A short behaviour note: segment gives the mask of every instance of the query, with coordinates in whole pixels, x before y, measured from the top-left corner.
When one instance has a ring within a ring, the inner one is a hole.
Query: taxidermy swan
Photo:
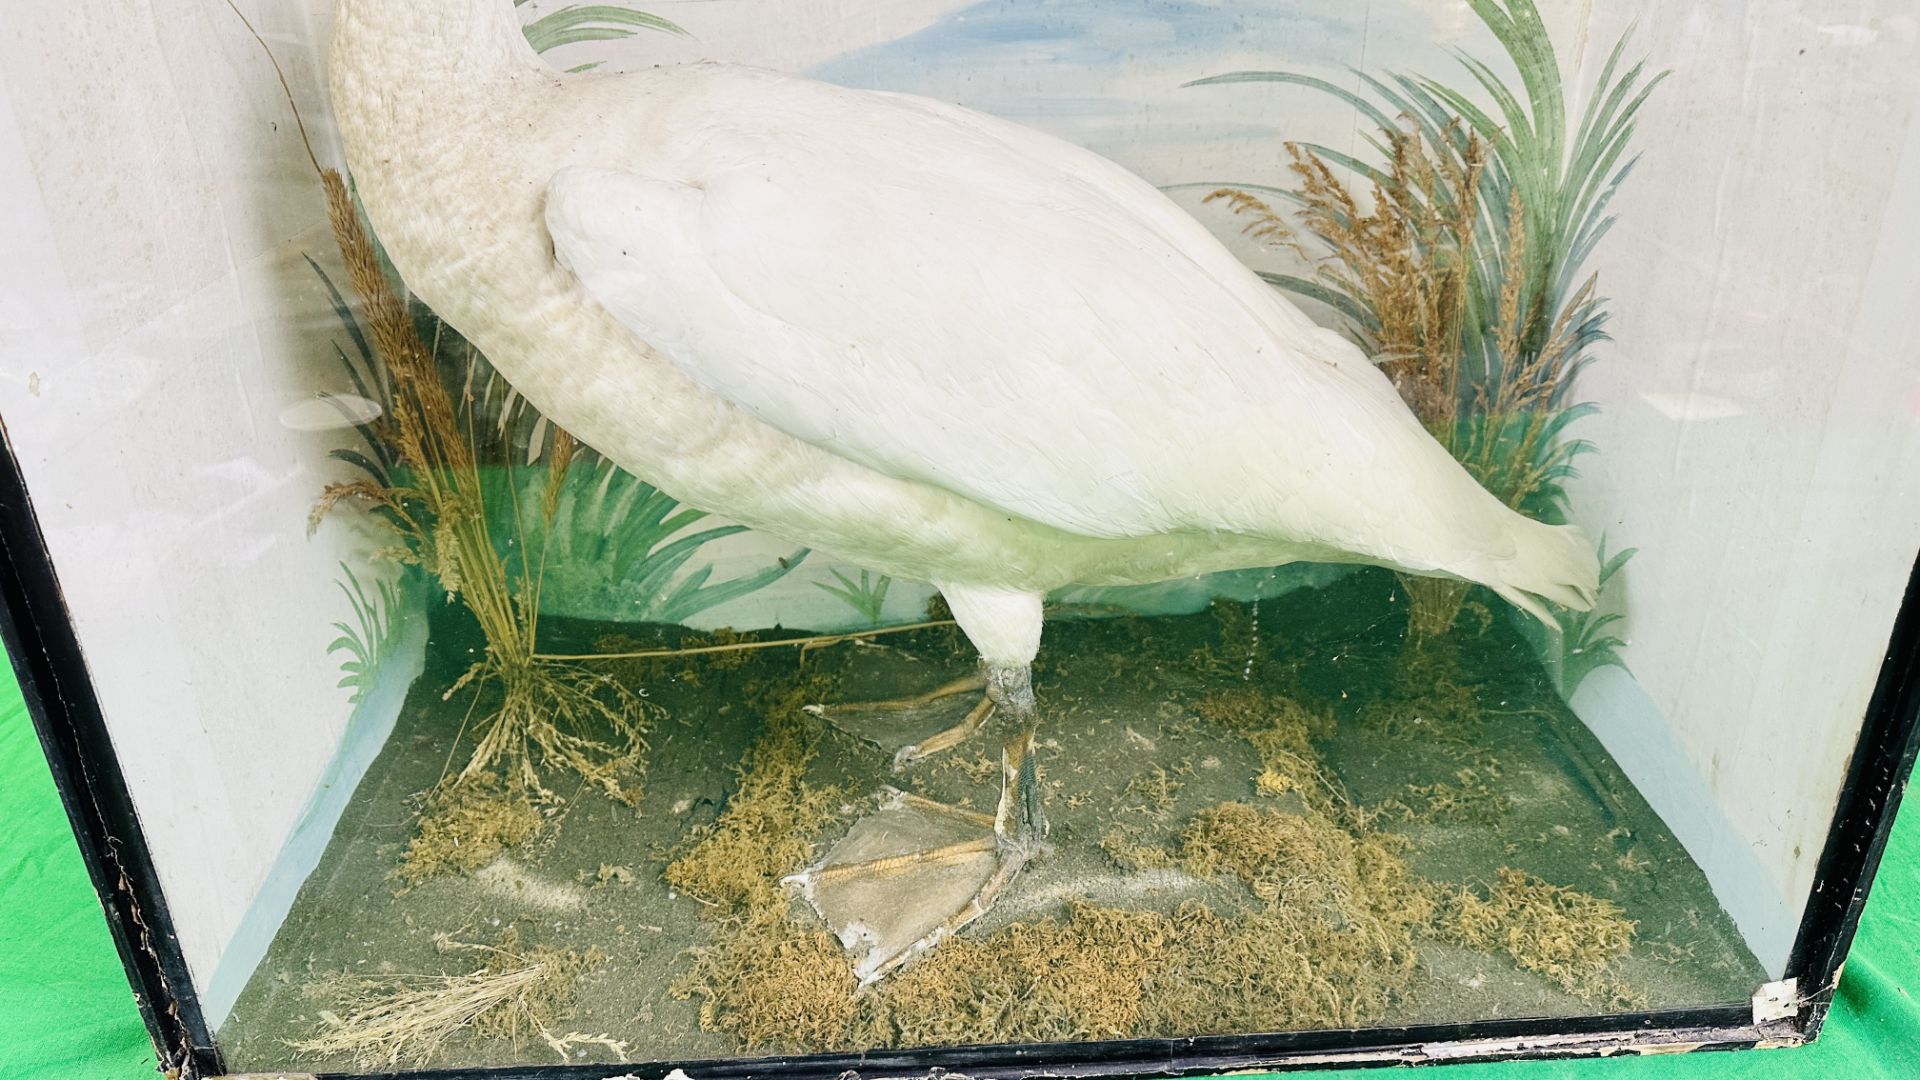
[[[927,98],[843,88],[751,68],[707,63],[618,74],[562,75],[542,65],[523,38],[510,0],[339,0],[330,79],[340,135],[366,213],[407,286],[478,347],[535,408],[603,455],[679,500],[875,571],[936,584],[981,657],[987,699],[961,727],[901,751],[901,763],[958,741],[997,705],[1029,732],[1008,747],[1001,813],[989,821],[955,811],[954,828],[992,829],[992,846],[963,838],[935,847],[934,863],[980,851],[979,880],[860,964],[863,978],[875,977],[975,914],[1031,849],[1043,824],[1032,782],[1029,667],[1041,641],[1043,596],[1066,584],[1130,584],[1300,560],[1359,562],[1477,582],[1543,619],[1542,601],[1585,608],[1596,590],[1597,559],[1583,535],[1521,517],[1483,490],[1426,431],[1356,345],[1311,321],[1155,188],[1098,155],[1015,124]]]

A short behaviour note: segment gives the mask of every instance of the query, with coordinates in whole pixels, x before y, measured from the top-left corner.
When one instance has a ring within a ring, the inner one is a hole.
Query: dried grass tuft
[[[314,1038],[289,1043],[300,1054],[350,1057],[361,1067],[422,1066],[435,1059],[449,1039],[464,1031],[479,1039],[507,1041],[517,1050],[536,1035],[552,1046],[594,1042],[623,1053],[624,1045],[604,1036],[556,1035],[550,1029],[572,1009],[576,980],[606,962],[600,951],[523,946],[517,930],[510,929],[495,946],[437,939],[442,951],[476,953],[485,959],[481,967],[464,975],[409,975],[367,980],[341,976],[315,984],[309,991],[335,1000],[335,1009],[321,1011],[322,1025]]]
[[[1539,273],[1540,258],[1529,259],[1528,210],[1514,184],[1503,215],[1486,215],[1480,202],[1489,149],[1479,134],[1454,122],[1439,133],[1451,146],[1437,154],[1418,130],[1387,126],[1380,131],[1389,157],[1364,201],[1341,177],[1341,172],[1311,149],[1287,143],[1303,229],[1327,249],[1321,258],[1307,253],[1279,213],[1249,193],[1227,188],[1212,194],[1249,221],[1248,234],[1284,244],[1314,266],[1313,285],[1367,314],[1355,331],[1422,424],[1485,488],[1512,509],[1532,504],[1553,487],[1577,447],[1555,443],[1561,400],[1579,366],[1581,324],[1592,309],[1594,281],[1590,276],[1555,314],[1543,309],[1545,295],[1528,276]],[[1448,632],[1464,606],[1470,586],[1458,581],[1402,574],[1409,597],[1409,636],[1416,647]],[[1487,216],[1509,223],[1497,246],[1500,280],[1486,287],[1476,281],[1491,240],[1475,233]],[[1469,372],[1468,338],[1485,326],[1491,329],[1486,369]]]
[[[497,688],[500,703],[477,724],[477,743],[459,777],[469,780],[492,775],[505,776],[511,784],[550,798],[541,781],[541,769],[564,768],[626,805],[638,805],[647,747],[645,731],[664,712],[611,676],[569,663],[490,653],[447,691],[448,697],[476,681],[484,695],[489,685]]]
[[[389,448],[401,469],[389,477],[328,485],[314,511],[313,522],[344,503],[363,506],[400,535],[400,556],[431,571],[447,595],[470,611],[487,639],[486,653],[446,693],[468,689],[494,704],[471,725],[477,739],[471,756],[458,775],[466,782],[492,776],[546,798],[541,772],[555,767],[576,773],[614,798],[632,802],[645,751],[644,731],[661,711],[616,682],[576,666],[540,658],[535,653],[542,567],[526,564],[513,576],[491,533],[486,503],[489,491],[475,454],[476,425],[471,392],[457,405],[403,295],[390,280],[342,175],[336,170],[321,171],[330,223],[379,366],[386,412],[372,427],[373,436]],[[552,435],[544,513],[549,527],[578,444],[567,434]],[[525,537],[518,537],[518,551],[530,551]]]

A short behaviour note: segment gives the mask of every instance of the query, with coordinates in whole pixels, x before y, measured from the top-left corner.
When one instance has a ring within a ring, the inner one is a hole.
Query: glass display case
[[[1411,0],[1349,8],[1297,0],[621,0],[173,0],[73,29],[71,6],[31,0],[0,50],[0,182],[11,202],[0,282],[6,640],[164,1066],[178,1075],[742,1076],[1144,1074],[1796,1044],[1816,1035],[1913,755],[1920,644],[1920,370],[1908,301],[1920,272],[1920,23],[1889,4],[1836,23],[1814,8]]]

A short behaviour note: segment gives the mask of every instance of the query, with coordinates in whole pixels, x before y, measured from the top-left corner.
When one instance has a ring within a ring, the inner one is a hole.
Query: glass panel
[[[1886,4],[1845,25],[1799,9],[1410,0],[1351,9],[1297,0],[569,4],[558,0],[256,0],[86,23],[102,68],[72,55],[72,5],[26,4],[0,52],[0,186],[8,195],[0,397],[207,1015],[234,1070],[361,1070],[1280,1031],[1739,1003],[1784,966],[1920,532],[1912,290],[1917,243],[1914,26]]]

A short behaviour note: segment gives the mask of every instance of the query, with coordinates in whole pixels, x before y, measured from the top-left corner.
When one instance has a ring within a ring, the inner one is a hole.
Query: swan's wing
[[[891,475],[932,483],[1016,515],[1089,536],[1144,536],[1185,529],[1249,531],[1369,553],[1366,536],[1405,529],[1428,472],[1461,474],[1354,347],[1288,305],[1161,193],[1102,158],[1034,131],[919,98],[851,91],[752,71],[708,104],[717,120],[675,139],[676,152],[641,169],[565,168],[550,183],[547,218],[557,254],[596,300],[703,386],[786,433]]]

